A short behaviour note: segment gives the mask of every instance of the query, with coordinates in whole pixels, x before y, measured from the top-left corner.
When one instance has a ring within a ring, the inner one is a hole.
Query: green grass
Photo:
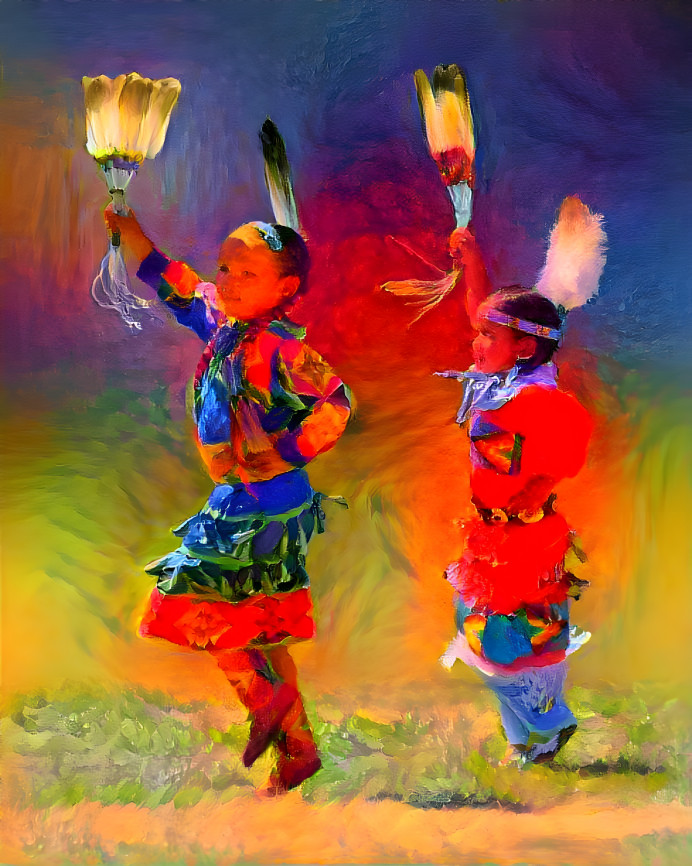
[[[324,763],[323,770],[303,786],[303,797],[312,803],[343,802],[358,797],[373,800],[394,799],[422,809],[499,804],[519,811],[557,804],[580,791],[631,806],[680,800],[689,803],[689,714],[681,702],[645,703],[643,688],[629,694],[575,688],[568,697],[581,720],[580,731],[552,764],[532,767],[497,766],[505,744],[499,730],[476,741],[470,733],[472,719],[491,708],[482,692],[475,703],[423,720],[408,712],[389,725],[356,713],[335,724],[322,719],[319,703],[310,710]],[[14,806],[45,808],[91,800],[107,805],[132,803],[151,807],[170,802],[181,810],[203,801],[222,802],[247,793],[265,780],[271,755],[248,771],[238,759],[247,736],[247,725],[232,725],[223,731],[207,724],[204,704],[180,704],[162,693],[85,691],[48,697],[40,693],[13,696],[0,725],[6,750],[14,756],[5,780],[6,795]]]

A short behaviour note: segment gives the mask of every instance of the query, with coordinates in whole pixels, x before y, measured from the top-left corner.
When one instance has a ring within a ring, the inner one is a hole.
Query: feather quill
[[[474,175],[475,141],[469,96],[463,71],[455,64],[436,66],[431,83],[424,70],[416,70],[414,77],[419,106],[429,152],[436,164],[453,204],[457,227],[466,227],[471,219]],[[392,294],[409,299],[407,303],[418,308],[418,315],[412,320],[411,325],[437,306],[456,287],[462,272],[456,268],[444,274],[407,245],[397,241],[404,248],[443,275],[434,281],[413,279],[386,282],[380,288]]]
[[[273,211],[276,222],[281,225],[287,226],[298,232],[300,231],[299,219],[293,189],[289,164],[284,142],[275,124],[268,117],[261,128],[260,135],[264,158],[264,173],[266,185],[269,192]]]
[[[562,202],[556,223],[551,232],[546,261],[536,285],[536,290],[566,310],[580,306],[597,294],[599,281],[605,265],[606,257],[607,237],[603,227],[603,216],[592,212],[578,197],[570,196]]]

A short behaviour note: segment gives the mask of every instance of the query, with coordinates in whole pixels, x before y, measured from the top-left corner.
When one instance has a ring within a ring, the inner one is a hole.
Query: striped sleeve
[[[204,300],[195,292],[201,278],[184,262],[173,260],[155,248],[151,253],[143,260],[137,272],[137,277],[155,290],[158,296],[180,324],[191,329],[203,340],[208,340],[216,326]]]

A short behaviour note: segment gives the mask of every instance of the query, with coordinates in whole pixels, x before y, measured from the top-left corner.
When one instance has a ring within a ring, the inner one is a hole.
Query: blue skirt
[[[176,550],[147,566],[146,571],[157,576],[157,589],[164,595],[198,594],[231,602],[241,601],[256,595],[273,595],[307,587],[310,581],[304,564],[308,543],[313,531],[324,531],[321,496],[311,488],[305,470],[294,470],[269,480],[252,484],[221,484],[215,488],[203,508],[173,531],[183,541]]]

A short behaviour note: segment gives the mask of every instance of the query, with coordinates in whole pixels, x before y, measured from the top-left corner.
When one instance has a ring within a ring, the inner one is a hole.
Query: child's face
[[[279,258],[267,245],[253,226],[241,226],[226,239],[220,248],[216,286],[217,305],[228,318],[248,320],[264,317],[283,304],[295,293],[299,285],[299,278],[295,276],[281,276],[279,266]]]
[[[480,372],[491,374],[510,370],[520,358],[529,358],[535,350],[535,338],[514,330],[507,326],[488,321],[483,314],[491,308],[490,304],[482,304],[478,310],[478,333],[472,344],[473,355],[475,367]]]

